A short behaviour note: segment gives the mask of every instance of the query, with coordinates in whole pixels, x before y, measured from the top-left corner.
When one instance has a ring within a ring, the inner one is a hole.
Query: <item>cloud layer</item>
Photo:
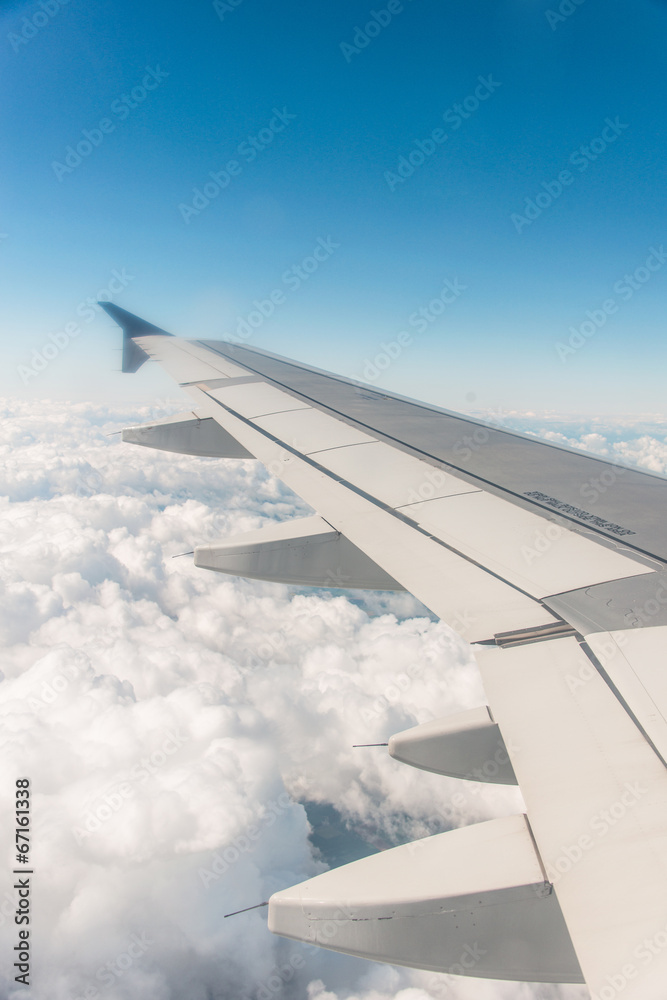
[[[323,871],[324,863],[311,842],[304,803],[330,803],[371,850],[521,809],[517,791],[463,783],[412,770],[390,759],[382,749],[352,749],[352,743],[385,741],[392,732],[484,701],[468,647],[408,595],[313,592],[210,574],[194,568],[189,557],[171,558],[202,543],[310,511],[256,463],[201,460],[149,452],[108,436],[123,426],[160,416],[155,410],[5,401],[2,408],[0,495],[0,632],[4,649],[0,703],[5,740],[0,797],[8,816],[17,776],[29,775],[33,789],[34,972],[31,990],[15,985],[9,961],[2,966],[2,995],[54,1000],[308,997],[312,1000],[375,1000],[580,998],[582,989],[491,983],[375,965],[272,937],[262,909],[225,920],[222,914],[265,900],[272,892]],[[556,440],[667,470],[667,448],[660,427],[544,421],[516,416],[512,419]],[[3,962],[16,941],[9,874],[0,901]]]

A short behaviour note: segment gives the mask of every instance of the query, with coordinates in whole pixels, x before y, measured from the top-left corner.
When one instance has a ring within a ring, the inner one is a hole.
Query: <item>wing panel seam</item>
[[[587,532],[593,533],[615,551],[619,551],[618,540],[591,524],[585,524],[566,513],[559,512],[554,518],[555,511],[531,498],[472,473],[456,465],[399,439],[360,420],[351,417],[303,392],[296,390],[275,378],[264,374],[260,376],[288,393],[314,403],[316,408],[328,411],[352,426],[380,436],[413,456],[423,456],[436,465],[457,473],[466,481],[474,485],[480,482],[501,494],[519,501],[516,506],[529,510],[537,509],[553,516],[547,519],[558,524],[558,519],[566,521],[578,529],[577,533],[586,537]],[[558,450],[571,451],[556,446],[547,441],[493,426],[494,431],[537,443]],[[628,549],[664,566],[667,561],[633,543],[624,541],[623,548]],[[581,456],[607,466],[608,462],[598,456],[581,451]],[[470,420],[466,416],[445,411],[431,410],[431,412],[440,412],[457,419]],[[355,382],[345,382],[329,374],[322,373],[321,377],[327,378],[331,381],[355,385]],[[228,357],[203,342],[198,342],[202,346]],[[633,471],[645,475],[645,470],[629,467]],[[483,422],[472,419],[471,422],[487,427]],[[255,370],[242,362],[233,361],[251,370]],[[418,403],[405,399],[411,405],[420,408]],[[309,371],[308,367],[293,365],[304,371]]]
[[[318,463],[309,456],[298,451],[280,438],[265,429],[254,424],[250,418],[245,417],[204,390],[200,390],[214,403],[268,439],[279,445],[286,451],[298,458],[329,478],[338,482],[373,505],[407,524],[412,528],[470,564],[541,606],[549,616],[554,617],[559,621],[564,621],[557,613],[547,608],[541,600],[505,578],[426,530],[419,524],[396,509],[391,507]]]

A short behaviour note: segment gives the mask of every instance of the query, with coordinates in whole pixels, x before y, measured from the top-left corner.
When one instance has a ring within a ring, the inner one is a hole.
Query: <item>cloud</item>
[[[629,416],[596,418],[549,415],[539,417],[509,413],[494,421],[502,427],[536,435],[554,443],[591,452],[624,464],[640,466],[667,476],[667,430],[664,417],[656,415],[651,418]]]
[[[522,808],[517,790],[453,781],[401,766],[380,749],[352,749],[352,743],[381,742],[402,728],[482,702],[483,696],[469,648],[408,595],[308,591],[210,574],[175,556],[201,543],[309,512],[309,508],[254,462],[230,462],[161,454],[122,444],[115,432],[123,425],[156,417],[155,410],[3,401],[0,443],[3,459],[0,488],[0,631],[4,647],[0,707],[6,740],[1,765],[0,795],[5,816],[13,807],[15,778],[27,775],[32,781],[34,886],[33,987],[16,986],[6,958],[14,944],[13,895],[7,877],[0,896],[0,931],[5,939],[2,996],[57,1000],[80,998],[174,1000],[230,996],[359,1000],[580,998],[581,989],[481,982],[372,964],[272,937],[261,909],[225,921],[222,914],[265,900],[272,892],[323,871],[324,862],[309,839],[307,803],[329,804],[373,850]],[[658,429],[570,427],[562,421],[546,433],[666,468],[667,449]],[[452,794],[463,789],[463,804],[452,805]]]

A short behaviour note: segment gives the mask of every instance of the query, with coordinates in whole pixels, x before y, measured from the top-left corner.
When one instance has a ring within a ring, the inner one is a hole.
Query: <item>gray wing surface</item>
[[[586,982],[595,997],[662,998],[667,977],[667,560],[666,479],[392,394],[249,347],[221,342],[179,340],[110,304],[103,305],[124,330],[128,371],[151,357],[168,370],[194,402],[193,410],[170,422],[124,431],[125,439],[169,450],[234,457],[255,456],[313,507],[317,516],[195,549],[195,563],[211,569],[296,583],[407,589],[474,645],[488,700],[475,714],[408,731],[389,743],[394,757],[419,767],[483,780],[490,745],[500,747],[508,759],[505,779],[519,782],[527,815],[469,827],[420,842],[421,850],[396,848],[273,895],[268,924],[277,933],[381,961],[479,976],[557,982]]]

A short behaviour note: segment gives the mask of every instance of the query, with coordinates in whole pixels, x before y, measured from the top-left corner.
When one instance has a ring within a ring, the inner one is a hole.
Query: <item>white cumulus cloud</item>
[[[2,996],[47,1000],[199,1000],[222,997],[328,1000],[527,1000],[584,997],[582,989],[485,982],[372,964],[273,937],[261,909],[224,920],[223,914],[263,901],[274,891],[311,877],[326,866],[311,838],[306,805],[332,806],[342,828],[373,850],[523,808],[517,790],[455,781],[411,769],[390,759],[382,748],[354,749],[351,744],[381,742],[402,728],[481,703],[483,695],[469,648],[408,595],[306,591],[195,570],[189,557],[173,558],[201,543],[309,512],[309,508],[254,462],[199,460],[123,445],[114,431],[159,415],[152,409],[3,401],[0,437],[0,630],[3,652],[0,698],[4,744],[0,767],[0,797],[5,817],[13,810],[16,777],[32,780],[33,986],[16,986],[8,957],[15,942],[12,846],[6,848],[4,885],[0,898]],[[667,447],[658,426],[596,426],[533,418],[531,427],[557,440],[666,471]]]

